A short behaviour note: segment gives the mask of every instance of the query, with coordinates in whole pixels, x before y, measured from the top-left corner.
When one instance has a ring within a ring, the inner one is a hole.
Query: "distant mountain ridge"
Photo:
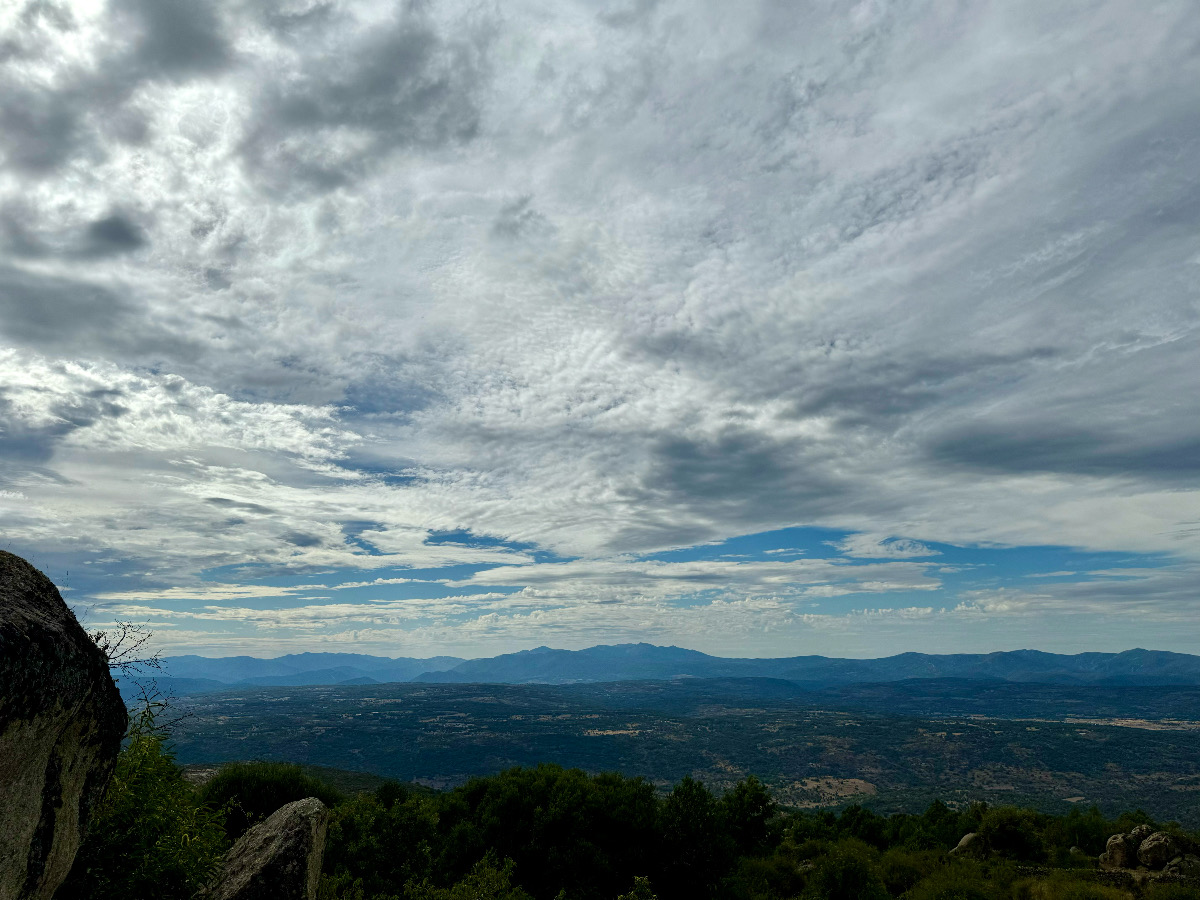
[[[577,651],[553,650],[545,647],[486,659],[469,660],[442,671],[424,673],[413,680],[431,682],[530,683],[565,683],[648,679],[746,677],[778,678],[814,687],[844,684],[889,682],[910,679],[954,678],[1086,685],[1200,685],[1200,656],[1140,649],[1114,653],[1055,654],[1029,650],[974,654],[939,655],[908,653],[877,659],[844,659],[815,656],[768,659],[723,658],[674,647],[659,647],[645,643],[594,647]]]
[[[293,686],[397,682],[545,684],[666,680],[681,678],[770,678],[791,682],[809,690],[843,685],[896,682],[912,679],[954,679],[1095,686],[1200,685],[1200,655],[1138,649],[1115,653],[1057,654],[1028,650],[975,654],[934,654],[908,653],[877,659],[845,659],[816,656],[762,659],[722,658],[687,649],[640,643],[598,646],[575,651],[544,647],[488,658],[466,660],[444,656],[425,659],[380,657],[341,653],[302,653],[267,659],[243,656],[216,659],[196,656],[171,657],[164,660],[164,674],[155,678],[161,690],[178,694],[198,694],[244,687]]]
[[[152,684],[162,693],[180,696],[210,693],[244,687],[287,687],[321,685],[406,682],[423,673],[435,674],[443,668],[449,668],[464,662],[462,658],[445,656],[420,659],[379,657],[362,654],[332,653],[301,653],[267,659],[245,656],[212,658],[190,655],[163,658],[162,672],[138,679],[141,683]],[[118,684],[127,697],[137,695],[137,686],[124,679]]]

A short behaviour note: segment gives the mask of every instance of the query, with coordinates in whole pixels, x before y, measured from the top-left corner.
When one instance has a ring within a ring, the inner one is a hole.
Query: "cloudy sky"
[[[301,650],[470,655],[643,640],[730,655],[883,655],[900,651],[1118,650],[1141,646],[1200,653],[1200,18],[1190,0],[731,2],[724,0],[7,0],[0,7],[0,543],[51,574],[90,625],[146,621],[166,652],[273,655]]]

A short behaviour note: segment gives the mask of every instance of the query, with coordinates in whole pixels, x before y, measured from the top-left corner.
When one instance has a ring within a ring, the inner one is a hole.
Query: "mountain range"
[[[1117,653],[1057,654],[1028,650],[974,654],[933,654],[908,653],[877,659],[845,659],[816,656],[759,659],[718,657],[687,649],[642,643],[598,646],[576,651],[544,647],[488,658],[466,660],[454,657],[392,658],[343,653],[302,653],[267,659],[244,656],[221,658],[182,656],[165,658],[163,674],[154,676],[160,690],[178,695],[207,693],[235,688],[400,682],[550,684],[705,678],[766,678],[786,680],[810,690],[842,685],[939,678],[1073,685],[1200,685],[1200,655],[1136,649]]]

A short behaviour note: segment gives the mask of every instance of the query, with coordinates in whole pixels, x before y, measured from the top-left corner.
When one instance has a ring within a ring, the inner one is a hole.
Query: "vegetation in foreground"
[[[321,900],[827,900],[1200,900],[1200,890],[1186,885],[1121,883],[1095,870],[1108,836],[1142,823],[1164,828],[1139,811],[1110,820],[1093,808],[1055,817],[1024,808],[975,805],[957,810],[936,802],[922,813],[881,816],[857,805],[839,813],[780,811],[763,784],[751,776],[719,796],[698,781],[686,777],[665,794],[644,779],[609,773],[594,776],[553,765],[516,768],[438,794],[393,781],[349,797],[291,764],[229,763],[201,788],[191,785],[176,764],[151,708],[136,717],[117,771],[61,896],[88,900],[189,900],[208,882],[231,841],[286,802],[316,795],[333,808],[320,893]],[[982,834],[988,851],[982,858],[962,858],[948,853],[968,831]]]

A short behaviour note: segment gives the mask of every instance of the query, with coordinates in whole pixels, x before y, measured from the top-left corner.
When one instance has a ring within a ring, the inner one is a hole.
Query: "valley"
[[[939,679],[811,690],[775,679],[683,679],[679,680],[558,685],[394,683],[390,684],[249,688],[178,699],[177,708],[187,716],[173,732],[179,762],[211,765],[234,759],[272,759],[372,773],[443,789],[515,766],[550,762],[594,772],[619,771],[666,786],[689,774],[720,790],[753,773],[763,780],[781,802],[799,809],[862,803],[882,813],[919,810],[933,800],[1030,805],[1051,813],[1094,804],[1108,814],[1139,807],[1159,818],[1200,825],[1200,689],[996,684]]]

